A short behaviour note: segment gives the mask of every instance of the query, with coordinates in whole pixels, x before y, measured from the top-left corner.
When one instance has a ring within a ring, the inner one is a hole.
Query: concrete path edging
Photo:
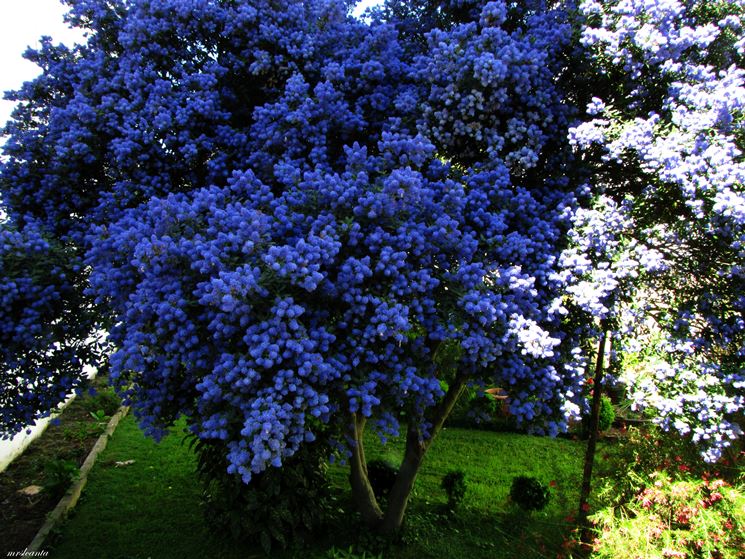
[[[27,552],[42,552],[42,545],[49,534],[55,527],[77,503],[87,482],[88,475],[98,456],[106,447],[109,439],[114,432],[121,419],[128,413],[130,407],[122,406],[111,418],[103,434],[99,437],[80,469],[78,478],[60,500],[32,541],[26,549]]]

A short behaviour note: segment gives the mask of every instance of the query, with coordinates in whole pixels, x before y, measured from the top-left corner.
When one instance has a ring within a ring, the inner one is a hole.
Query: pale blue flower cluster
[[[742,268],[745,233],[745,163],[743,156],[745,85],[742,18],[745,13],[745,3],[739,0],[708,8],[705,3],[674,0],[626,0],[603,2],[591,0],[579,4],[586,18],[581,40],[593,57],[599,74],[616,78],[602,98],[593,98],[587,109],[587,118],[570,131],[570,141],[586,152],[600,153],[599,163],[604,166],[595,186],[623,203],[627,223],[620,227],[609,223],[601,228],[625,249],[645,247],[636,262],[624,255],[627,270],[615,270],[619,250],[609,250],[607,273],[600,273],[596,262],[587,273],[587,283],[570,288],[594,314],[611,312],[613,306],[601,302],[608,299],[618,308],[633,301],[637,311],[625,314],[633,322],[617,326],[629,336],[639,336],[651,320],[666,341],[659,349],[670,361],[653,375],[625,379],[636,402],[658,409],[658,420],[667,427],[674,427],[706,446],[708,459],[716,459],[727,442],[742,432],[732,419],[743,409],[742,386],[744,375],[745,313],[742,296],[745,284]],[[617,207],[608,203],[598,219],[611,220]],[[641,280],[635,276],[634,269],[651,272]],[[618,177],[629,186],[620,191]],[[594,289],[599,296],[586,297]]]

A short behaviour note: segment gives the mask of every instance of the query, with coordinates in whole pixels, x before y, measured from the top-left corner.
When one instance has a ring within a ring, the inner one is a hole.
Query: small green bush
[[[550,497],[549,489],[536,478],[528,476],[516,476],[513,480],[510,492],[510,499],[522,509],[529,512],[542,510],[548,504]]]
[[[602,394],[600,402],[598,429],[601,432],[607,431],[612,426],[616,416],[613,405],[609,397]]]
[[[598,431],[601,432],[607,431],[614,423],[616,416],[614,407],[611,400],[607,395],[603,394],[601,397],[598,420]],[[591,398],[588,402],[588,412],[582,416],[581,427],[581,434],[583,438],[589,437],[590,421]]]
[[[278,547],[284,549],[303,543],[326,522],[332,506],[327,470],[327,459],[330,453],[327,447],[316,442],[302,446],[296,454],[284,461],[281,468],[270,468],[254,476],[249,484],[243,483],[240,476],[227,473],[226,450],[223,445],[192,439],[197,455],[197,472],[204,488],[202,499],[206,521],[213,530],[226,535],[240,542],[258,542],[268,555]]]
[[[45,492],[55,497],[61,496],[79,476],[80,471],[76,463],[68,460],[60,459],[53,459],[45,462],[43,467],[44,475],[42,486]]]
[[[448,497],[447,507],[449,511],[454,512],[462,502],[465,496],[467,489],[467,483],[465,473],[461,470],[454,470],[447,473],[442,479],[441,486],[446,492]]]

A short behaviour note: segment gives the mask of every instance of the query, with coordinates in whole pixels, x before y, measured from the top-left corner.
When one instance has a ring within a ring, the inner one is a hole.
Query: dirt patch
[[[57,421],[50,424],[46,431],[25,450],[0,476],[0,557],[4,557],[10,552],[24,551],[44,522],[47,516],[77,476],[77,472],[98,438],[104,431],[110,416],[116,412],[120,403],[103,378],[98,378],[91,382],[96,393],[91,394],[86,391],[67,407]],[[28,490],[32,486],[39,486],[43,489],[38,492]]]

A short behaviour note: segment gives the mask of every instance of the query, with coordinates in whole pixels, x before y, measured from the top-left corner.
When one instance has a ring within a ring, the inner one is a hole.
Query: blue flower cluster
[[[0,223],[0,290],[0,436],[8,439],[42,417],[47,416],[80,385],[85,376],[84,367],[95,363],[98,356],[93,337],[95,330],[91,305],[75,286],[83,283],[84,274],[74,250],[49,240],[37,223],[31,222],[20,228],[7,221]]]
[[[504,0],[494,0],[487,2],[472,2],[471,19],[448,28],[434,28],[427,33],[428,49],[415,60],[414,78],[421,89],[422,114],[417,127],[455,160],[469,165],[504,162],[518,175],[540,163],[546,143],[562,137],[568,114],[568,106],[557,86],[556,78],[565,64],[564,55],[571,36],[571,27],[564,9],[549,9],[546,2],[532,1],[511,5]]]
[[[157,199],[125,212],[120,220],[91,228],[87,261],[93,271],[89,282],[99,301],[114,310],[117,324],[110,336],[119,349],[111,358],[113,379],[133,398],[142,424],[157,436],[179,413],[188,416],[200,437],[228,440],[231,468],[246,479],[294,453],[303,442],[315,436],[314,424],[342,421],[348,412],[390,419],[403,407],[421,416],[443,396],[432,347],[452,342],[463,348],[461,367],[471,370],[473,378],[514,385],[514,413],[557,432],[567,421],[555,405],[566,380],[553,363],[560,340],[551,337],[539,324],[557,326],[543,309],[555,286],[548,280],[562,231],[556,193],[539,197],[509,185],[505,169],[454,180],[455,170],[434,158],[434,147],[421,137],[399,133],[382,135],[373,156],[359,143],[346,147],[344,168],[332,174],[320,168],[302,173],[284,163],[274,171],[288,174],[277,192],[249,171],[236,172],[224,187],[210,187]],[[413,165],[412,152],[425,154]],[[543,369],[537,378],[532,374],[538,363]],[[494,233],[480,241],[480,230]],[[522,266],[511,264],[519,256]]]

